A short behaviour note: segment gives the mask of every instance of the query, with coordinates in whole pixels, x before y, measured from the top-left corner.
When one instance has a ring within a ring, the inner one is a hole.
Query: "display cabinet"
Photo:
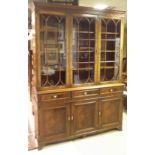
[[[32,88],[32,100],[35,123],[35,132],[38,143],[38,148],[40,148],[46,144],[72,139],[79,137],[98,133],[112,129],[117,129],[121,130],[122,126],[122,98],[124,85],[121,83],[122,69],[123,36],[124,30],[124,11],[106,10],[100,11],[89,7],[62,5],[56,5],[36,2],[29,5],[32,12],[32,42],[33,58],[32,62],[33,66]]]

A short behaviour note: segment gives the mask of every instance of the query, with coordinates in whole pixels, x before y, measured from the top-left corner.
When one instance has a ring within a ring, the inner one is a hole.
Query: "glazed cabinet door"
[[[109,81],[115,81],[119,80],[120,68],[120,54],[121,36],[121,20],[119,19],[102,18],[101,16],[100,21],[100,30],[99,35],[100,33],[99,39],[100,37],[99,46],[99,51],[100,55],[99,60],[99,76],[100,82]]]
[[[50,140],[50,141],[54,141],[58,139],[58,140],[67,137],[69,135],[70,125],[69,121],[70,115],[70,105],[65,103],[53,103],[53,105],[47,108],[46,107],[41,109],[40,116],[40,135],[43,141]]]
[[[73,74],[72,79],[73,85],[82,84],[94,83],[95,81],[95,69],[96,71],[95,65],[96,63],[95,62],[96,42],[96,17],[75,16],[74,16],[73,15],[72,27],[73,31],[72,32],[72,76]]]
[[[108,99],[100,100],[99,103],[99,126],[100,128],[104,128],[115,125],[119,125],[121,123],[122,113],[122,98],[111,98],[113,99]]]
[[[80,100],[82,101],[77,101],[73,103],[72,104],[72,114],[71,119],[72,121],[71,126],[71,130],[73,135],[78,135],[95,130],[97,126],[97,101],[94,100],[90,101],[92,100],[88,101],[86,101]]]
[[[66,26],[67,20],[65,15],[43,14],[41,14],[39,20],[39,45],[39,54],[40,52],[39,58],[40,66],[39,70],[39,74],[40,86],[43,87],[66,86],[67,70],[67,47]]]

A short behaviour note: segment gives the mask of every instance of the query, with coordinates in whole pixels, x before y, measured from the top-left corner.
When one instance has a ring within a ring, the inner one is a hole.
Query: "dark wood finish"
[[[69,136],[70,126],[69,118],[70,116],[70,109],[69,104],[63,103],[58,103],[56,104],[52,104],[51,107],[46,107],[41,109],[40,114],[40,141],[41,143],[45,143],[46,139],[47,141],[49,140],[53,141],[57,139],[63,139],[65,137]],[[43,126],[45,127],[42,127]]]
[[[109,98],[111,99],[100,100],[99,105],[99,124],[100,128],[105,128],[105,127],[113,125],[113,124],[118,125],[120,124],[120,120],[121,116],[119,115],[122,115],[122,99],[120,98]]]
[[[46,144],[58,142],[105,131],[112,129],[121,129],[122,125],[122,109],[123,83],[121,83],[122,71],[122,62],[124,22],[124,12],[121,11],[109,10],[100,11],[93,8],[87,7],[51,4],[39,3],[36,2],[30,6],[32,14],[32,32],[36,32],[32,36],[33,53],[32,54],[33,70],[34,74],[31,82],[33,91],[32,95],[34,108],[35,124],[35,132],[38,143],[39,149]],[[115,47],[116,39],[120,41],[119,47]],[[104,27],[102,20],[105,20],[108,24]],[[47,55],[50,50],[51,56]],[[117,55],[117,65],[115,59]],[[116,29],[115,24],[118,29],[115,33]]]

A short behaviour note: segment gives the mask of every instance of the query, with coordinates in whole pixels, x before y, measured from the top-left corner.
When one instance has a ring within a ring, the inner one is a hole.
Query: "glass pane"
[[[73,61],[73,83],[75,84],[86,83],[90,83],[94,82],[94,61],[95,43],[95,19],[93,18],[78,17],[74,17],[73,20]]]
[[[104,19],[103,17],[101,20],[101,58],[100,67],[101,65],[100,74],[100,79],[101,81],[105,81],[118,80],[119,70],[120,51],[120,20]]]
[[[40,22],[40,59],[41,69],[40,67],[41,73],[41,86],[43,87],[52,86],[65,85],[66,81],[66,60],[65,33],[65,17],[59,16],[45,15],[41,15]]]

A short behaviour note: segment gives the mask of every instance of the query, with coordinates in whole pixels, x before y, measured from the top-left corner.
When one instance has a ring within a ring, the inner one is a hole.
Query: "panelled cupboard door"
[[[40,136],[44,139],[42,140],[55,139],[60,139],[68,136],[69,134],[69,130],[70,124],[69,120],[70,112],[70,105],[65,103],[61,104],[56,103],[59,105],[55,105],[49,108],[45,108],[41,110],[40,117]]]
[[[114,99],[100,100],[99,103],[99,127],[102,128],[112,125],[118,124],[120,121],[122,113],[122,99],[120,98],[116,98]]]
[[[71,117],[72,122],[71,124],[71,128],[72,134],[77,134],[75,135],[79,134],[86,133],[86,132],[95,130],[97,126],[97,101],[94,100],[90,101],[85,101],[81,100],[81,101],[74,102],[72,105],[72,113],[73,115]]]

